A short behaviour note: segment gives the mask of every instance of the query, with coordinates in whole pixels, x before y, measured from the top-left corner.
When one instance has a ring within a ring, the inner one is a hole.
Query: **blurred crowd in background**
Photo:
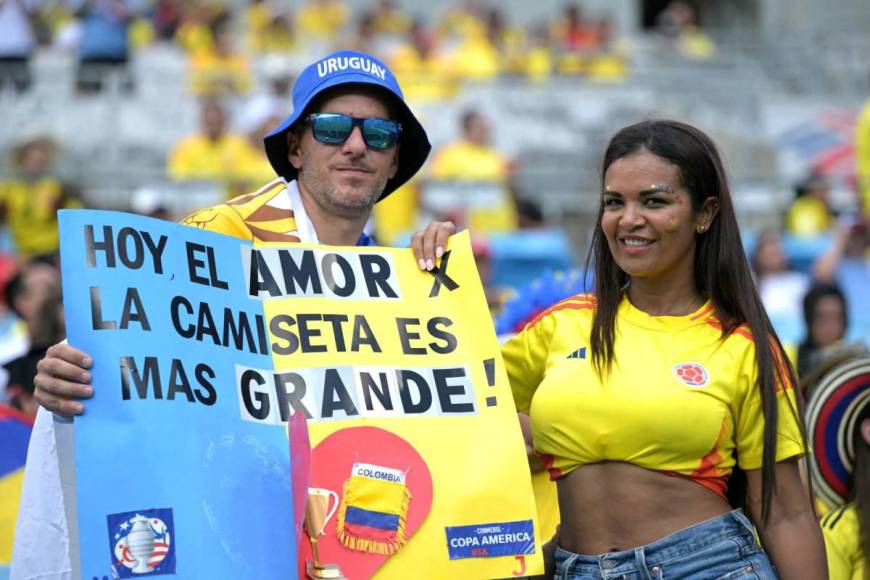
[[[608,137],[617,128],[647,117],[671,116],[696,124],[713,135],[727,159],[745,242],[767,310],[800,373],[808,373],[824,348],[864,348],[870,340],[870,64],[870,4],[839,0],[824,8],[802,0],[798,11],[772,15],[787,5],[780,1],[543,1],[538,3],[456,0],[429,6],[386,0],[0,0],[0,308],[0,403],[26,418],[36,412],[32,395],[36,361],[65,334],[58,267],[57,209],[85,207],[119,209],[175,221],[192,209],[253,190],[275,177],[262,151],[262,137],[290,112],[291,83],[303,65],[335,48],[352,48],[377,55],[391,66],[436,146],[422,172],[377,208],[370,229],[381,245],[404,245],[416,227],[433,219],[449,219],[473,232],[473,248],[499,333],[513,332],[541,308],[586,286],[582,271],[600,192],[599,160]],[[787,43],[784,32],[804,34]],[[8,560],[0,541],[0,563]]]

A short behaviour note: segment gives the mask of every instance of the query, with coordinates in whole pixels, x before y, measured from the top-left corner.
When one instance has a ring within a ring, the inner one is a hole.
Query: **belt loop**
[[[571,553],[568,559],[564,561],[563,566],[564,566],[562,571],[559,575],[560,580],[569,580],[569,573],[571,568],[579,557],[578,554]]]
[[[637,567],[639,577],[643,580],[659,580],[653,578],[650,574],[647,566],[643,547],[639,547],[634,549],[635,566]]]

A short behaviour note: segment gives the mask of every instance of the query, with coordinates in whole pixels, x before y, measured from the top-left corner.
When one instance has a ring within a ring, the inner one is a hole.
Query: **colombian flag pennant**
[[[343,487],[343,495],[337,518],[337,538],[348,549],[378,554],[391,555],[405,544],[406,521],[411,494],[405,483],[405,472],[395,469],[367,464],[354,464],[351,477],[346,480]]]

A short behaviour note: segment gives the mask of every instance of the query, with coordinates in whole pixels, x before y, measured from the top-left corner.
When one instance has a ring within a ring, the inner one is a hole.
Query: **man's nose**
[[[367,145],[364,140],[360,127],[354,126],[349,136],[342,146],[342,150],[346,153],[360,155],[365,153]]]

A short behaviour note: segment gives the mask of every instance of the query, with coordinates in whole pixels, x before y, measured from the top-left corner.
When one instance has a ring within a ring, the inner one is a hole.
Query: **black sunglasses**
[[[344,143],[349,137],[354,127],[359,125],[364,142],[369,147],[380,150],[388,150],[397,144],[403,126],[395,121],[375,117],[365,118],[358,118],[336,113],[313,113],[306,118],[305,122],[311,125],[314,138],[320,142],[333,145]]]

